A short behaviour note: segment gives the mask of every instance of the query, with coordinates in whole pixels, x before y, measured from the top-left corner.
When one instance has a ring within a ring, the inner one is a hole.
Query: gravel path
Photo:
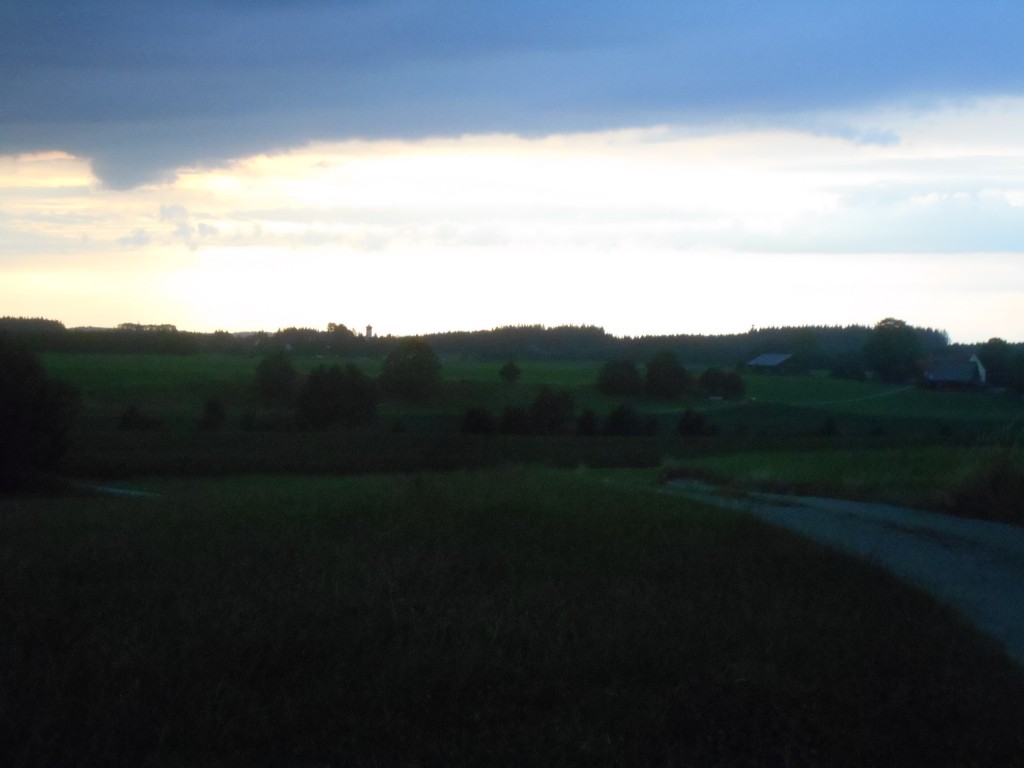
[[[670,490],[707,503],[738,510],[883,566],[904,580],[925,590],[962,612],[978,629],[1002,643],[1010,656],[1024,665],[1024,528],[986,521],[965,519],[888,505],[821,498],[755,493],[740,499],[719,495],[713,486],[694,481],[674,481],[667,486]]]

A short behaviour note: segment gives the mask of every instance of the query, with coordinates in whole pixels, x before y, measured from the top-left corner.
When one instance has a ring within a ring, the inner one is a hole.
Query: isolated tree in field
[[[372,381],[354,365],[350,363],[343,368],[333,366],[329,368],[320,367],[310,373],[299,393],[296,404],[296,421],[300,428],[311,429],[322,429],[339,424],[344,427],[349,428],[372,422],[376,412],[376,389]]]
[[[894,382],[904,382],[916,376],[919,372],[919,363],[923,350],[922,344],[918,333],[904,321],[892,318],[886,318],[876,324],[864,348],[864,358],[869,368],[883,381]]]
[[[435,396],[440,386],[441,363],[429,345],[421,339],[407,339],[400,342],[386,357],[378,381],[383,392],[388,396],[414,402],[427,402]]]
[[[499,377],[507,384],[511,385],[518,381],[521,376],[521,370],[517,364],[513,361],[508,361],[499,371]]]
[[[33,474],[54,469],[67,447],[69,434],[76,410],[77,398],[73,390],[66,384],[49,378],[39,362],[32,354],[8,341],[6,337],[0,334],[0,490],[16,488],[29,480]]]
[[[297,383],[298,375],[287,352],[280,350],[270,354],[259,363],[256,370],[256,382],[258,391],[261,398],[266,401],[287,401],[293,395]]]
[[[679,362],[675,353],[669,350],[664,350],[657,353],[653,359],[649,362],[646,369],[645,388],[647,394],[652,397],[667,399],[674,399],[693,389],[693,380],[691,375]]]
[[[631,360],[618,360],[605,363],[600,370],[597,383],[598,390],[603,394],[614,397],[641,395],[644,389],[644,382],[635,363]]]

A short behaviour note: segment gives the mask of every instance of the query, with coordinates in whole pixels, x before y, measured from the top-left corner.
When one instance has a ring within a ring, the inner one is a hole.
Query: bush
[[[974,469],[954,494],[953,511],[961,515],[1018,524],[1024,523],[1024,463],[1011,447],[1003,450],[991,461]]]
[[[68,385],[48,377],[35,356],[10,342],[0,333],[0,489],[15,489],[29,482],[36,472],[54,470],[66,450],[77,407],[77,395]]]
[[[684,411],[679,420],[677,426],[678,433],[682,436],[711,436],[717,434],[717,429],[709,422],[704,414],[688,408]]]
[[[488,410],[480,408],[473,408],[466,411],[463,418],[462,427],[462,432],[466,434],[491,434],[495,432],[497,427],[494,417]]]
[[[604,434],[614,436],[636,436],[645,435],[649,436],[655,434],[657,430],[657,421],[652,417],[644,417],[632,406],[628,404],[622,404],[608,414],[604,424]]]

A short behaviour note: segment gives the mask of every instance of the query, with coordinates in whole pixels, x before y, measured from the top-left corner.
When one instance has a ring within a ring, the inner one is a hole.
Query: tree
[[[918,363],[924,348],[917,332],[904,321],[893,318],[885,318],[876,324],[864,348],[864,357],[869,368],[883,381],[894,382],[904,382],[916,376],[919,372]]]
[[[861,353],[850,352],[839,356],[834,363],[830,375],[833,378],[853,380],[866,380],[865,367],[865,362]]]
[[[336,366],[325,368],[321,366],[309,374],[299,394],[296,404],[296,420],[300,428],[311,429],[322,429],[338,424],[348,428],[372,422],[376,412],[376,390],[371,380],[354,365],[350,363],[343,368]]]
[[[635,363],[631,360],[618,360],[605,363],[600,370],[597,383],[598,390],[603,394],[614,397],[629,396],[636,396],[642,394],[644,387],[644,383]]]
[[[985,367],[987,384],[997,387],[1007,387],[1012,386],[1019,356],[1011,345],[1001,338],[992,338],[978,347],[978,357]]]
[[[400,342],[386,357],[378,381],[382,390],[389,396],[414,402],[427,402],[435,396],[440,385],[441,363],[428,344],[420,339],[407,339]]]
[[[698,386],[704,394],[714,397],[720,397],[731,400],[741,399],[745,393],[745,385],[742,378],[736,372],[728,372],[716,367],[712,367],[705,370],[698,379]]]
[[[513,361],[508,361],[499,371],[499,377],[507,384],[511,385],[518,381],[521,376],[521,370],[517,364]]]
[[[0,333],[0,450],[0,489],[15,489],[30,482],[36,473],[54,470],[68,445],[69,434],[77,408],[77,395],[66,383],[49,378],[35,356],[10,342]]]
[[[528,409],[528,413],[531,431],[540,434],[549,435],[566,433],[573,421],[573,415],[574,407],[572,397],[565,390],[557,391],[546,386],[542,386],[535,399]]]
[[[325,351],[329,351],[334,354],[354,353],[360,347],[363,339],[345,325],[331,322],[327,326]]]
[[[668,399],[674,399],[693,389],[693,380],[691,375],[679,362],[675,353],[669,350],[662,350],[647,364],[645,383],[646,393],[652,397]]]
[[[285,401],[291,398],[294,391],[298,375],[287,352],[280,350],[270,354],[259,363],[256,370],[256,380],[257,388],[261,398],[267,401]]]

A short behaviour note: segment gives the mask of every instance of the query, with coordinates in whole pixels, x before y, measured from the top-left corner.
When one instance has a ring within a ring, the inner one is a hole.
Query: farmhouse
[[[983,387],[986,382],[986,370],[976,355],[967,356],[932,358],[925,361],[922,367],[922,375],[925,385],[934,388],[964,388]]]
[[[789,364],[792,358],[792,354],[778,353],[765,353],[758,356],[747,362],[747,367],[755,372],[763,373],[767,372],[776,373],[783,373],[788,371],[791,366]]]

